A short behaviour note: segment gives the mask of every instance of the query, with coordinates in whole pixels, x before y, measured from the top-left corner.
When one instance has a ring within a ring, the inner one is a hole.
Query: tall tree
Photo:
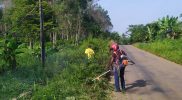
[[[13,1],[14,6],[12,8],[10,12],[13,13],[9,16],[8,20],[9,18],[11,22],[11,27],[13,27],[13,30],[11,30],[11,33],[15,33],[19,36],[24,37],[26,37],[20,40],[25,41],[29,41],[30,47],[33,48],[33,42],[39,40],[39,17],[38,2],[36,2],[33,0],[25,1],[27,0],[15,0],[17,1]],[[50,6],[49,6],[47,2],[44,1],[43,3],[44,19],[44,24],[45,30],[43,31],[47,32],[52,28],[53,22],[52,16],[53,14],[54,16],[53,11]]]
[[[128,32],[132,33],[130,34],[131,38],[131,42],[141,42],[148,41],[149,38],[147,37],[149,37],[147,31],[147,27],[145,25],[142,24],[138,25],[130,25],[128,29]]]
[[[152,41],[156,39],[157,37],[157,35],[160,29],[157,22],[154,22],[150,23],[146,25],[147,29],[147,30],[149,41]]]
[[[173,17],[165,16],[167,17],[163,17],[163,18],[158,20],[158,24],[160,28],[159,35],[160,37],[165,38],[167,37],[173,39],[177,38],[179,35],[180,28],[179,27],[180,24],[178,20],[178,17]]]

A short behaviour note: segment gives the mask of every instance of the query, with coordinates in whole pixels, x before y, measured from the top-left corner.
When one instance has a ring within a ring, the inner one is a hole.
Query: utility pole
[[[41,49],[41,59],[42,67],[46,66],[45,65],[45,34],[43,32],[43,13],[42,4],[42,0],[39,0],[39,6],[40,20],[40,35]]]

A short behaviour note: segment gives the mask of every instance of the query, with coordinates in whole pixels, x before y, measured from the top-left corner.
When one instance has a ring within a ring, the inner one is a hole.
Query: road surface
[[[125,45],[120,47],[125,50],[127,53],[130,59],[131,59],[137,64],[127,66],[125,73],[126,87],[126,93],[124,94],[120,92],[113,92],[112,95],[112,100],[182,100],[182,66],[169,61],[144,51],[136,48],[130,45]],[[111,82],[112,84],[113,82],[113,78]]]

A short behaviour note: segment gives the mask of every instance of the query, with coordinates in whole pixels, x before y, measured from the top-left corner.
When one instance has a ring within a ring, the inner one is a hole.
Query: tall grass
[[[139,48],[140,48],[155,54],[164,58],[172,61],[179,64],[182,64],[182,39],[174,40],[167,39],[163,40],[159,40],[151,43],[139,43],[134,45]]]
[[[106,80],[97,81],[93,82],[92,79],[97,75],[101,73],[105,70],[106,70],[106,65],[108,57],[108,51],[107,46],[108,41],[104,40],[96,39],[91,39],[93,40],[84,41],[80,48],[67,48],[65,52],[66,52],[66,56],[63,57],[66,64],[66,67],[57,76],[52,79],[48,81],[47,85],[43,87],[41,86],[37,86],[37,87],[33,92],[32,98],[36,100],[39,99],[51,99],[64,100],[67,98],[74,98],[80,100],[80,99],[87,100],[97,100],[101,99],[103,100],[107,98],[107,91],[109,88],[108,84]],[[85,57],[84,51],[87,47],[89,43],[95,51],[95,57],[90,61],[89,62],[86,56]]]
[[[71,98],[82,99],[87,100],[92,99],[96,100],[97,98],[102,100],[107,99],[107,95],[109,88],[108,83],[106,79],[102,79],[101,81],[90,81],[95,77],[101,73],[106,70],[106,66],[108,59],[108,41],[100,39],[93,39],[91,38],[82,42],[80,46],[68,46],[64,45],[64,48],[60,46],[58,51],[54,53],[48,54],[46,58],[46,64],[45,68],[40,67],[40,59],[28,53],[24,53],[20,55],[17,60],[18,64],[18,69],[14,72],[9,71],[0,76],[0,99],[6,100],[7,99],[11,99],[19,96],[22,92],[30,91],[30,94],[18,99],[29,99],[38,100],[51,99],[63,100]],[[94,59],[88,60],[84,52],[88,45],[91,45],[95,52]]]

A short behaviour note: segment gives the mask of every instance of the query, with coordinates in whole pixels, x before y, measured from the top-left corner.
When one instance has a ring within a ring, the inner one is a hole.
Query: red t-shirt
[[[121,57],[121,53],[118,49],[118,51],[114,51],[112,55],[113,59],[113,63],[114,62],[118,63],[119,61],[120,55]]]

